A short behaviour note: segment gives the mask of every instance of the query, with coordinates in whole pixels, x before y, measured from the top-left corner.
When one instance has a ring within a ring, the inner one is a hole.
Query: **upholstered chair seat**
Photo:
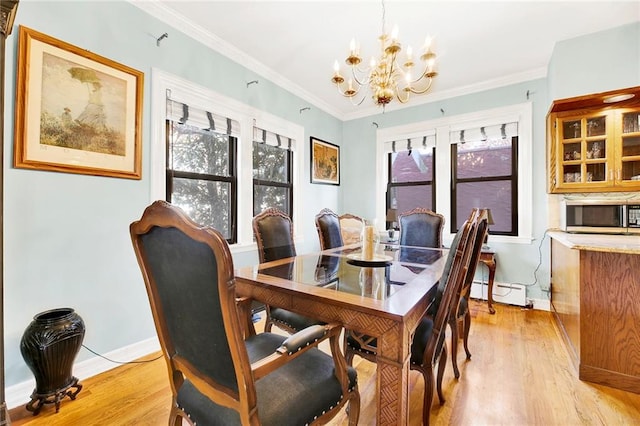
[[[463,344],[467,359],[471,359],[471,353],[468,346],[468,339],[470,330],[471,318],[469,307],[469,300],[471,287],[479,261],[482,249],[482,245],[488,232],[488,213],[486,209],[473,209],[469,219],[475,221],[476,225],[475,229],[476,233],[471,254],[469,268],[459,295],[459,301],[457,305],[457,309],[452,310],[449,321],[451,332],[451,354],[454,377],[459,378],[460,374],[457,362],[458,333],[460,324],[463,331]]]
[[[263,263],[296,256],[296,252],[293,234],[293,223],[290,217],[283,212],[275,208],[267,208],[253,218],[252,225],[258,249],[259,261]],[[319,321],[281,308],[266,305],[265,332],[270,332],[273,324],[290,333],[295,333],[313,324],[323,324]]]
[[[447,351],[445,339],[446,335],[445,330],[452,311],[456,309],[459,299],[459,295],[462,288],[471,257],[472,239],[475,234],[475,224],[466,221],[457,233],[448,254],[442,276],[439,282],[427,313],[421,320],[414,334],[411,347],[410,368],[421,372],[425,382],[425,391],[423,403],[423,425],[428,425],[430,409],[433,397],[433,388],[435,383],[441,405],[446,401],[442,390],[442,380],[447,357]],[[358,355],[372,362],[376,362],[377,340],[369,336],[347,330],[345,334],[344,342],[346,359],[348,364],[352,364],[354,356]],[[438,365],[437,377],[434,381],[433,368]]]
[[[321,416],[336,406],[342,397],[340,385],[336,382],[333,367],[324,361],[325,355],[318,349],[309,352],[307,359],[296,359],[264,377],[256,383],[257,407],[262,425],[304,425]],[[177,400],[178,406],[187,407],[192,419],[197,419],[197,425],[240,425],[240,418],[236,411],[217,404],[198,391],[192,383],[186,381],[178,394]],[[272,354],[286,339],[282,336],[270,333],[261,333],[246,341],[250,363],[258,361]],[[357,388],[357,375],[355,369],[348,367],[349,390],[352,391]],[[281,408],[288,407],[287,411]]]
[[[256,334],[250,319],[250,298],[237,298],[232,257],[226,240],[219,231],[196,224],[179,208],[163,201],[156,201],[145,210],[140,220],[130,224],[130,235],[146,288],[157,333],[167,366],[172,396],[169,426],[182,426],[184,421],[193,426],[212,425],[318,425],[327,423],[348,404],[349,426],[356,426],[359,418],[360,404],[356,371],[347,365],[340,348],[341,325],[335,323],[308,327],[291,336],[268,333]],[[329,354],[318,347],[323,342],[329,344]]]

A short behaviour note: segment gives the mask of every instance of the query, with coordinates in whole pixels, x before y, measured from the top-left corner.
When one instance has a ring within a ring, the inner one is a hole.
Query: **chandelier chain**
[[[384,0],[381,0],[382,11],[381,30],[381,34],[385,34],[385,24],[386,10],[384,2]]]

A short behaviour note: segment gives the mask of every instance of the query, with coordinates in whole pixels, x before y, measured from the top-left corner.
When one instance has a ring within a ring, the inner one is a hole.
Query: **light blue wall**
[[[314,107],[300,115],[299,109],[308,105],[305,101],[280,88],[125,2],[28,2],[20,3],[13,33],[7,41],[5,101],[4,192],[5,374],[8,387],[33,377],[19,354],[19,339],[35,313],[60,306],[74,307],[88,325],[84,343],[102,354],[153,337],[155,333],[142,280],[130,244],[128,226],[150,202],[149,151],[150,139],[150,77],[153,66],[305,127],[303,189],[302,202],[305,239],[299,248],[300,253],[318,248],[312,217],[322,208],[328,207],[340,212],[346,211],[372,218],[374,209],[375,122],[382,127],[441,117],[440,107],[448,116],[524,102],[529,89],[534,107],[533,139],[534,143],[534,236],[539,239],[546,228],[547,206],[545,190],[545,115],[552,99],[640,84],[638,65],[638,25],[587,37],[588,45],[597,44],[599,50],[584,49],[584,38],[561,43],[554,54],[548,80],[538,80],[344,123]],[[143,177],[141,181],[26,170],[12,168],[13,128],[17,34],[19,24],[26,26],[145,72],[145,88],[143,126]],[[341,187],[309,184],[309,135],[341,145],[342,165]],[[497,280],[531,283],[539,255],[537,240],[531,245],[495,245],[501,254]],[[588,54],[610,55],[607,66],[597,68],[599,79],[580,76],[573,64]],[[538,272],[538,280],[544,285],[548,284],[549,266],[547,244],[543,244],[542,266]],[[257,256],[253,252],[233,256],[237,266],[256,262]],[[619,49],[611,44],[628,46],[631,57],[610,51]],[[167,31],[171,35],[157,47],[156,38]],[[82,349],[78,362],[94,356]],[[537,287],[530,290],[530,297],[537,297],[540,293]],[[256,79],[261,83],[247,87],[246,82]]]
[[[375,161],[376,128],[373,121],[381,128],[440,118],[444,115],[451,116],[525,102],[527,90],[533,105],[533,235],[535,239],[530,245],[491,243],[498,253],[497,281],[528,284],[527,297],[534,299],[547,299],[550,278],[549,241],[544,235],[548,227],[548,217],[558,213],[548,211],[548,195],[546,191],[546,115],[553,100],[640,85],[640,22],[570,40],[560,42],[555,48],[549,65],[547,78],[458,97],[351,121],[344,123],[342,152],[349,158],[358,159],[349,163],[349,169],[342,172],[345,177],[343,206],[345,210],[366,217],[375,217],[375,171],[371,166]],[[362,182],[372,182],[365,186]]]
[[[299,110],[308,103],[155,19],[126,2],[29,2],[20,2],[12,35],[7,39],[6,60],[4,175],[5,194],[4,203],[5,370],[7,387],[33,378],[19,352],[19,340],[35,313],[62,306],[74,307],[86,323],[85,345],[102,354],[149,338],[155,335],[147,297],[128,234],[128,227],[150,202],[150,104],[151,68],[158,68],[305,127],[304,153],[303,196],[295,201],[303,206],[304,238],[297,250],[302,252],[319,248],[313,216],[325,206],[340,212],[341,187],[309,184],[309,135],[341,145],[342,122],[315,107],[301,114]],[[18,25],[23,25],[145,72],[143,128],[143,180],[133,180],[18,169],[12,168],[13,148],[13,129]],[[236,266],[258,262],[256,252],[234,255]],[[157,47],[155,39],[165,31],[171,35]],[[83,349],[76,360],[81,361],[94,356]],[[256,79],[260,82],[247,88],[246,82]]]
[[[497,281],[527,284],[534,284],[533,272],[541,260],[538,248],[547,227],[547,205],[545,188],[546,174],[545,156],[546,136],[545,116],[550,102],[548,97],[545,78],[528,82],[458,97],[375,116],[344,123],[343,150],[349,155],[358,156],[361,167],[355,167],[347,173],[359,176],[359,180],[345,178],[344,192],[345,196],[344,205],[346,210],[356,212],[364,217],[375,217],[375,196],[373,184],[369,187],[363,187],[361,182],[375,182],[375,170],[368,166],[375,163],[376,126],[371,123],[377,122],[380,128],[391,127],[418,121],[424,121],[528,102],[533,102],[533,206],[535,210],[533,228],[534,241],[531,245],[519,244],[491,243],[491,247],[498,251]],[[542,244],[542,263],[536,275],[539,281],[528,289],[527,294],[530,298],[549,298],[540,288],[548,288],[549,279],[548,240]]]
[[[555,46],[549,67],[548,78],[549,93],[552,99],[560,99],[636,86],[640,83],[640,23],[634,23],[611,30],[599,32],[575,39],[560,42]]]

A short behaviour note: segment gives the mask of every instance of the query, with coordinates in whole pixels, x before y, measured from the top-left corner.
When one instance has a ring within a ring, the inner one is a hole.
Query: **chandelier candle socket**
[[[411,94],[422,94],[428,91],[437,73],[434,69],[436,56],[431,47],[431,38],[427,37],[420,59],[422,66],[417,78],[413,79],[412,74],[415,66],[412,49],[409,45],[406,50],[406,57],[401,65],[400,53],[403,48],[398,40],[398,30],[396,25],[390,36],[385,32],[385,8],[383,0],[382,5],[382,34],[378,37],[381,49],[379,58],[372,57],[368,68],[360,69],[359,66],[362,61],[359,50],[359,45],[355,39],[351,39],[349,54],[345,60],[346,64],[351,68],[351,77],[345,82],[345,78],[340,71],[340,66],[337,59],[334,64],[334,73],[331,80],[336,86],[340,94],[351,99],[353,104],[360,105],[363,101],[365,96],[357,103],[352,100],[359,94],[362,87],[368,86],[375,104],[384,107],[395,98],[402,103],[408,102]]]

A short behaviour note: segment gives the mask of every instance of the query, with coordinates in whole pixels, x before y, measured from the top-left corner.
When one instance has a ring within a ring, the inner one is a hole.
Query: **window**
[[[388,208],[394,201],[399,199],[398,213],[407,208],[416,206],[431,194],[431,209],[443,215],[447,224],[444,239],[450,242],[458,227],[467,217],[472,207],[486,207],[491,209],[494,224],[490,226],[493,242],[502,242],[528,244],[532,241],[533,218],[532,213],[532,104],[528,102],[466,114],[378,129],[376,133],[377,144],[376,195],[376,217],[378,222],[384,222]],[[432,169],[427,168],[428,160],[421,151],[423,178],[418,178],[418,174],[409,172],[413,166],[408,161],[408,150],[414,157],[416,148],[432,153]],[[408,195],[402,193],[406,186],[407,191],[417,182],[421,182],[422,190]],[[421,145],[426,134],[426,147]],[[461,144],[461,135],[465,143]]]
[[[196,222],[203,225],[211,226],[221,232],[229,243],[234,243],[236,239],[235,221],[237,204],[236,199],[236,137],[168,120],[167,141],[166,200],[180,207]]]
[[[518,175],[517,171],[518,157],[518,137],[514,135],[506,135],[506,124],[501,126],[502,133],[488,137],[486,128],[482,127],[478,135],[468,140],[463,136],[473,132],[462,130],[458,142],[451,145],[451,173],[452,179],[451,208],[451,232],[455,233],[467,218],[469,213],[474,207],[491,209],[493,223],[490,227],[490,234],[518,236]],[[511,123],[512,133],[517,133],[517,123]]]
[[[293,193],[292,177],[293,173],[293,153],[290,148],[292,140],[288,139],[284,147],[281,136],[256,128],[253,145],[253,210],[254,216],[269,207],[275,207],[292,217]],[[275,145],[268,143],[268,136],[273,135],[277,141]]]
[[[418,207],[426,208],[431,210],[435,210],[435,148],[428,149],[415,149],[389,153],[388,160],[387,209],[394,208],[400,213],[408,211]]]
[[[301,203],[292,201],[301,198],[299,181],[303,170],[304,148],[295,143],[305,139],[304,127],[220,94],[212,90],[157,69],[153,69],[151,81],[150,187],[149,200],[166,199],[184,209],[195,221],[212,226],[225,235],[233,254],[253,251],[256,247],[253,238],[252,222],[254,206],[273,205],[284,210],[292,217],[300,217]],[[295,240],[304,240],[304,221],[293,221]],[[263,142],[262,133],[256,139],[256,129],[266,129],[266,144],[254,152],[254,141]],[[278,134],[282,143],[278,149]],[[254,176],[254,164],[257,172]]]
[[[378,157],[382,160],[379,164],[376,187],[383,190],[382,206],[377,206],[377,218],[384,218],[380,223],[386,223],[387,228],[395,225],[385,220],[390,209],[395,209],[395,214],[400,214],[418,207],[434,210],[436,203],[436,181],[435,174],[436,158],[435,153],[436,139],[435,130],[426,130],[420,125],[419,130],[397,133],[391,128],[389,134],[378,133]],[[384,180],[380,178],[380,170],[385,172]]]

